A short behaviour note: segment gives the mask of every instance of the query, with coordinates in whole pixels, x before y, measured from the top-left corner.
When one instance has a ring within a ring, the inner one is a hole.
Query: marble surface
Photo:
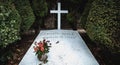
[[[52,42],[52,47],[50,48],[50,52],[48,54],[48,63],[44,64],[41,65],[99,65],[98,63],[90,51],[81,37],[77,31],[67,30],[42,30],[36,38],[35,40],[29,49],[26,53],[25,55],[19,64],[20,65],[39,65],[41,63],[37,58],[37,56],[35,56],[34,49],[33,50],[34,42],[36,41],[38,42],[44,39],[50,40],[51,44]],[[56,44],[56,42],[58,42],[59,40],[59,43]]]

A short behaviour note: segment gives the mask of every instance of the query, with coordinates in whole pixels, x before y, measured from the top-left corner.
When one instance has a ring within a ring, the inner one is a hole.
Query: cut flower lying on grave
[[[44,55],[44,54],[49,52],[49,47],[51,47],[51,44],[50,41],[46,41],[45,39],[44,40],[37,43],[37,42],[34,43],[36,45],[32,47],[34,48],[34,51],[36,53],[36,55],[38,55],[41,56]],[[48,44],[50,44],[48,45]],[[49,45],[50,45],[50,46]]]

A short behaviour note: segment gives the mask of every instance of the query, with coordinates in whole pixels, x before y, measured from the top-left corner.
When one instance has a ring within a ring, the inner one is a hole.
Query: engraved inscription
[[[42,37],[43,38],[47,38],[45,39],[50,38],[63,38],[74,39],[78,37],[75,33],[76,32],[43,32],[45,33],[41,33]]]

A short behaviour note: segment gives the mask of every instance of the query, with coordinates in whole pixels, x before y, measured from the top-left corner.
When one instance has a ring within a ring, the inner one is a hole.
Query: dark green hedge
[[[14,42],[19,39],[20,39],[19,35],[20,29],[20,24],[21,20],[20,15],[19,15],[17,10],[15,9],[14,5],[13,5],[9,3],[4,3],[0,2],[0,48],[3,47],[5,47],[9,44]]]
[[[32,7],[37,18],[38,17],[45,17],[43,16],[47,15],[48,10],[48,6],[47,5],[46,0],[33,0],[31,1]]]
[[[119,38],[120,34],[119,35],[120,31],[120,22],[117,18],[120,14],[118,11],[117,6],[115,0],[96,0],[92,3],[92,6],[88,16],[87,23],[86,27],[87,33],[91,39],[97,43],[100,43],[100,45],[103,45],[107,48],[112,52],[120,52],[120,36]],[[119,0],[116,0],[117,1]]]
[[[35,18],[32,8],[31,8],[29,0],[16,0],[15,1],[14,0],[15,6],[19,13],[22,19],[21,26],[21,32],[23,32],[29,29],[33,23],[35,19]]]
[[[34,28],[38,29],[43,28],[45,28],[44,22],[45,24],[44,19],[44,17],[47,15],[48,11],[48,5],[46,1],[47,0],[30,0],[32,9],[33,9],[34,13],[36,17],[36,19],[35,23]],[[40,26],[37,26],[38,25]]]
[[[85,28],[87,20],[89,13],[89,12],[91,8],[92,2],[95,0],[88,0],[88,1],[85,6],[83,13],[81,14],[80,21],[80,26],[83,28]]]

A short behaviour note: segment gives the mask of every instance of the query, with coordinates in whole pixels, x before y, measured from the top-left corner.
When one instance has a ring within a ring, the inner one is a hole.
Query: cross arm
[[[68,11],[64,10],[60,11],[56,10],[50,10],[50,13],[68,13]]]
[[[50,13],[58,13],[58,11],[54,10],[50,10]]]

